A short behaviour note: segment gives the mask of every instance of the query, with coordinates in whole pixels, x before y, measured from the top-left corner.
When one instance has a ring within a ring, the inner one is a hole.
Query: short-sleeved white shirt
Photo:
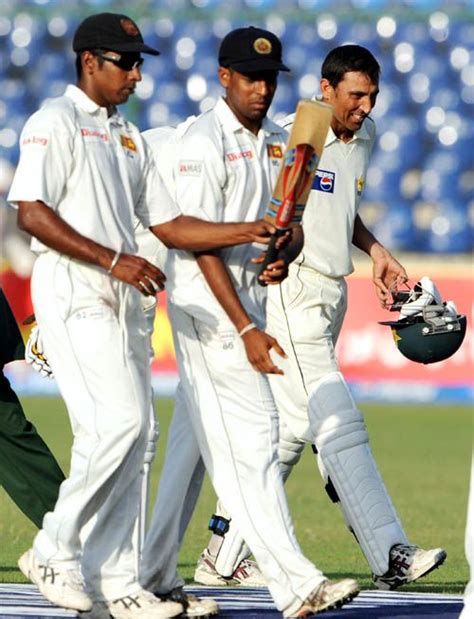
[[[48,100],[26,123],[20,138],[21,156],[8,197],[9,202],[41,200],[80,234],[114,250],[135,253],[134,218],[138,217],[145,227],[166,222],[179,216],[179,210],[169,195],[139,130],[117,112],[108,117],[106,109],[99,106],[77,87],[69,84],[63,97]],[[33,239],[32,248],[37,251],[45,251],[44,245]]]
[[[175,170],[176,200],[182,213],[215,222],[234,222],[253,221],[263,217],[277,178],[287,139],[287,132],[275,123],[265,118],[259,133],[255,135],[241,124],[224,100],[220,99],[212,110],[198,117],[188,128],[179,142],[177,166]],[[226,320],[225,313],[208,286],[193,255],[188,252],[172,250],[169,255],[166,271],[169,284],[169,294],[173,303],[197,318],[215,325],[217,319]],[[259,245],[246,244],[223,249],[219,252],[227,267],[243,306],[252,319],[263,324],[265,309],[266,289],[257,283],[259,266],[251,263],[251,259],[259,255],[263,248]]]
[[[175,159],[174,152],[176,148],[175,136],[176,128],[172,127],[159,127],[159,128],[148,130],[142,133],[142,135],[149,147],[158,169],[170,196],[174,196],[174,183],[172,175],[173,163]],[[135,236],[138,247],[137,253],[159,268],[163,270],[166,261],[167,249],[165,245],[136,218],[135,223]]]
[[[197,117],[191,116],[176,127],[164,126],[144,131],[142,135],[148,145],[160,175],[164,182],[170,196],[175,200],[175,187],[174,172],[177,156],[178,141],[188,126]],[[138,254],[145,258],[163,271],[166,260],[167,248],[158,238],[140,223],[138,218],[135,223],[135,234],[138,247]]]
[[[305,237],[303,250],[294,262],[330,277],[344,277],[354,270],[351,253],[354,223],[360,203],[366,177],[369,161],[375,138],[375,123],[370,119],[366,119],[349,143],[339,140],[330,127],[303,218],[303,225]],[[278,122],[290,132],[295,115],[293,114]]]

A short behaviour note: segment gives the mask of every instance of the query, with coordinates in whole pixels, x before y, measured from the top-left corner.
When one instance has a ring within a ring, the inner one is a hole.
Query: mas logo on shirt
[[[283,152],[282,148],[278,145],[269,144],[267,145],[267,149],[268,157],[271,159],[282,159],[283,157]]]
[[[365,179],[362,177],[358,177],[356,183],[357,191],[357,195],[360,196],[361,196],[365,185]]]
[[[318,169],[314,178],[312,185],[312,189],[323,192],[328,193],[334,193],[335,177],[335,173],[333,172]]]
[[[35,133],[33,134],[26,134],[23,138],[21,143],[21,147],[29,147],[27,148],[35,147],[42,148],[46,147],[49,141],[49,135],[44,133]]]
[[[200,176],[202,172],[203,163],[199,160],[180,160],[179,163],[179,175],[184,176]]]
[[[124,148],[129,150],[133,152],[137,152],[137,147],[135,143],[131,137],[121,134],[120,137],[121,144]]]

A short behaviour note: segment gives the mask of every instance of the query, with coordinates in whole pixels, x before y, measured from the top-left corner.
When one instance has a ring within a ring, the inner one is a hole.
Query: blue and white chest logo
[[[319,191],[327,193],[334,193],[335,179],[335,173],[329,171],[317,169],[312,185],[312,189]]]

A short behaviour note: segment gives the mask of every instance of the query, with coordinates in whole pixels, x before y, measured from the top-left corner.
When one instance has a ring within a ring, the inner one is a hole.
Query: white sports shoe
[[[207,550],[205,550],[200,557],[197,564],[194,575],[194,579],[196,583],[210,586],[231,586],[266,587],[267,583],[256,562],[246,559],[242,560],[236,569],[230,577],[225,577],[221,575],[216,571],[215,566]]]
[[[101,602],[94,602],[92,609],[89,612],[81,613],[81,619],[167,619],[183,614],[183,605],[173,601],[163,601],[159,599],[150,592],[142,589],[136,593],[113,601]]]
[[[284,614],[285,618],[291,617],[302,618],[316,614],[333,608],[337,608],[349,602],[357,596],[359,592],[359,587],[356,581],[352,579],[344,579],[337,581],[333,581],[326,579],[308,597],[298,609],[289,615]]]
[[[439,548],[428,550],[424,550],[414,545],[395,544],[390,550],[389,569],[384,575],[378,576],[373,574],[373,579],[377,588],[383,590],[393,590],[403,585],[410,583],[427,574],[441,565],[445,560],[447,555],[444,549]]]
[[[30,549],[22,555],[18,561],[18,565],[23,575],[37,586],[40,592],[47,600],[60,607],[81,611],[86,611],[92,608],[92,601],[85,590],[85,584],[81,573],[79,569],[67,569],[59,567],[57,562],[50,565],[40,564],[35,555],[33,549]]]
[[[154,594],[158,597],[165,601],[169,600],[180,603],[184,609],[183,617],[204,618],[218,614],[219,610],[218,604],[214,599],[206,597],[198,597],[184,591],[183,587],[178,587],[166,594]]]

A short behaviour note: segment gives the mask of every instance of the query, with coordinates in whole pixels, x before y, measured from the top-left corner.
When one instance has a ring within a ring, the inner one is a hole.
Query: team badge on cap
[[[254,49],[257,53],[266,55],[271,53],[272,51],[272,45],[271,43],[268,39],[261,37],[255,40],[253,45]]]
[[[134,36],[134,37],[140,34],[138,28],[131,19],[126,18],[122,18],[121,20],[120,18],[120,24],[125,33],[130,36]]]

